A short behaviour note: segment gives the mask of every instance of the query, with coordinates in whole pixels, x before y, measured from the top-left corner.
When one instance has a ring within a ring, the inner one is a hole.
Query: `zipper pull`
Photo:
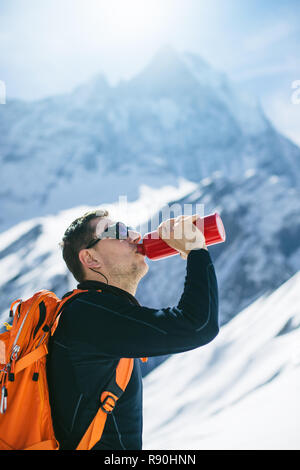
[[[18,354],[20,350],[20,346],[16,344],[15,344],[13,348],[11,353],[11,357],[10,360],[12,361],[16,361],[16,360],[18,356]]]
[[[7,389],[3,384],[1,391],[1,396],[0,409],[0,413],[3,414],[6,412],[7,408],[7,398],[8,392],[7,394]]]
[[[10,307],[10,311],[9,316],[11,319],[14,315],[14,312],[13,307],[18,303],[20,304],[22,301],[22,299],[18,299],[12,303]]]
[[[17,359],[19,351],[20,351],[20,346],[16,345],[15,345],[12,351],[11,355],[9,367],[8,380],[11,382],[13,382],[15,378],[14,370],[15,368],[15,363]]]

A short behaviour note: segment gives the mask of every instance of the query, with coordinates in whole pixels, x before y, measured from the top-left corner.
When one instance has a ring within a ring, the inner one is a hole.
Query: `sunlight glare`
[[[101,30],[106,32],[110,39],[117,41],[126,41],[136,39],[143,39],[148,38],[156,34],[161,26],[165,25],[165,9],[162,1],[154,0],[110,0],[104,2],[97,0],[97,2],[87,3],[85,15],[93,19],[94,24],[97,22]]]

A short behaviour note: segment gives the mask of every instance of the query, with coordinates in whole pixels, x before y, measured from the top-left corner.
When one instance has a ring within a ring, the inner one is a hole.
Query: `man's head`
[[[139,233],[133,230],[129,230],[127,239],[105,238],[98,241],[89,248],[91,241],[99,239],[107,227],[117,222],[110,218],[107,210],[99,210],[87,213],[73,221],[66,231],[63,238],[63,256],[68,268],[72,273],[78,282],[85,280],[96,280],[104,282],[106,277],[109,284],[128,290],[127,286],[131,286],[130,290],[134,292],[139,281],[147,272],[149,268],[143,255],[137,252],[137,244],[141,237]]]

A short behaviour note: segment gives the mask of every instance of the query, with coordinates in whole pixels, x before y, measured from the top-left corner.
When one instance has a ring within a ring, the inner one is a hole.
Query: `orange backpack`
[[[59,450],[59,444],[55,437],[52,421],[46,372],[47,347],[50,336],[56,329],[62,308],[66,302],[86,291],[75,289],[60,299],[52,292],[48,290],[39,291],[26,301],[19,299],[12,303],[10,313],[13,318],[12,326],[6,323],[7,331],[0,335],[0,450]],[[94,419],[79,443],[77,450],[89,450],[101,439],[107,415],[112,412],[118,399],[125,389],[130,379],[134,360],[130,358],[122,358],[119,362],[115,374],[100,398],[100,407]]]

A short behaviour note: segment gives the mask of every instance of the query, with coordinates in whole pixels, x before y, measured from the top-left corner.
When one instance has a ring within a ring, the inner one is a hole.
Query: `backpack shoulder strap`
[[[114,375],[105,390],[101,395],[101,402],[100,407],[95,417],[91,423],[85,434],[82,438],[76,450],[91,450],[97,442],[101,439],[107,417],[113,411],[117,401],[126,389],[132,373],[134,362],[134,358],[121,358],[119,362]]]
[[[75,289],[72,291],[67,293],[63,296],[61,301],[58,306],[56,313],[56,318],[51,329],[51,335],[52,337],[58,325],[59,319],[63,309],[66,305],[68,303],[69,303],[81,294],[89,291],[88,289],[84,290],[79,289]],[[96,291],[99,292],[103,292],[100,289]]]

